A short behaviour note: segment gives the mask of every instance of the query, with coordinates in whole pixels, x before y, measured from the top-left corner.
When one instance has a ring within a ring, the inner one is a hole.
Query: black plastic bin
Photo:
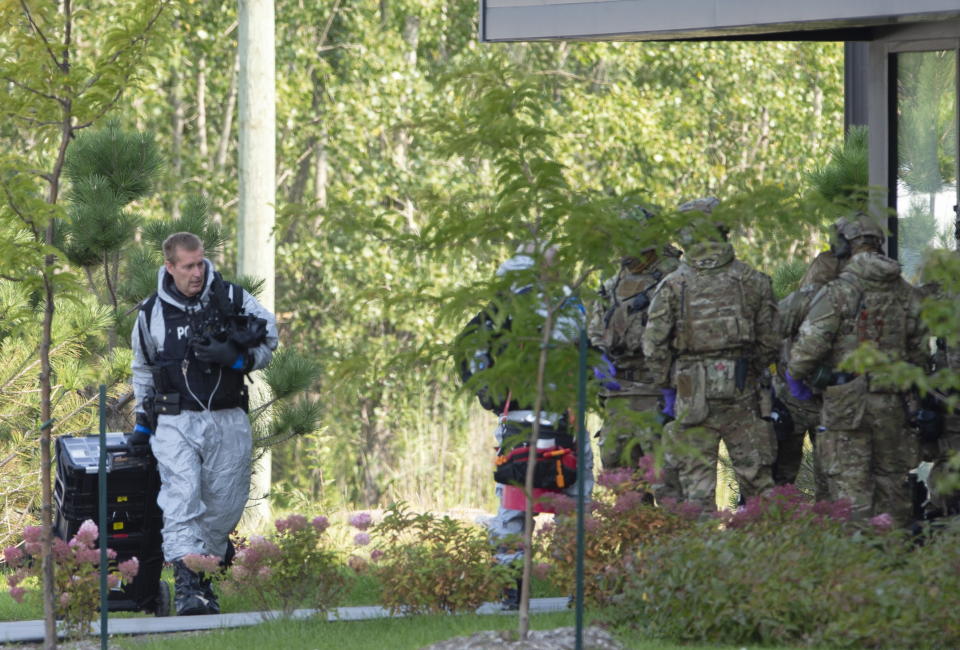
[[[171,605],[169,585],[161,579],[163,560],[161,545],[162,514],[157,504],[160,482],[155,459],[152,454],[132,455],[128,453],[125,433],[107,433],[107,520],[99,522],[99,436],[63,436],[56,439],[56,458],[57,464],[54,495],[55,506],[54,533],[65,541],[71,539],[85,520],[94,520],[101,532],[107,531],[107,546],[118,553],[111,567],[136,555],[139,562],[139,572],[133,581],[110,591],[108,605],[110,611],[148,611],[160,616],[169,616]]]

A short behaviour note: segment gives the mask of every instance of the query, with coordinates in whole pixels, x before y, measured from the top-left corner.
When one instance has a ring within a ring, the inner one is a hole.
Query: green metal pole
[[[584,577],[584,550],[585,536],[584,532],[585,502],[584,469],[585,445],[589,443],[585,423],[586,400],[587,354],[588,345],[586,329],[580,328],[577,421],[577,536],[576,559],[576,594],[575,599],[576,625],[575,650],[582,650],[583,646]]]
[[[108,568],[107,551],[107,483],[106,460],[107,456],[106,429],[106,386],[101,384],[99,388],[99,424],[99,472],[98,479],[99,513],[98,519],[99,523],[100,577],[100,630],[101,650],[108,650],[108,600],[107,577]]]

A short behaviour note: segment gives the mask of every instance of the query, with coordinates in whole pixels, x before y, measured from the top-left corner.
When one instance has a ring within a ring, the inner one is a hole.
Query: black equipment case
[[[169,616],[171,602],[169,586],[161,577],[163,558],[161,547],[162,514],[157,504],[160,482],[155,457],[146,449],[144,454],[129,454],[125,433],[107,433],[107,522],[99,522],[99,436],[63,436],[56,439],[56,462],[54,534],[65,540],[71,539],[85,520],[90,519],[97,523],[99,531],[107,531],[107,546],[118,553],[111,566],[135,556],[139,559],[139,571],[134,580],[110,591],[108,605],[110,611],[152,611],[158,616]]]

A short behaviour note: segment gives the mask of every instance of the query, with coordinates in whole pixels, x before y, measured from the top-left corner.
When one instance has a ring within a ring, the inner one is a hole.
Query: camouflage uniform
[[[776,484],[795,483],[802,462],[804,437],[808,433],[814,446],[814,475],[817,500],[827,499],[826,485],[816,448],[816,432],[819,425],[822,396],[818,390],[807,400],[799,400],[791,394],[783,377],[792,345],[814,297],[824,285],[837,278],[848,258],[838,256],[831,250],[820,253],[812,262],[800,282],[799,288],[780,301],[778,308],[780,323],[780,332],[783,342],[774,385],[777,395],[789,410],[793,425],[792,431],[778,432],[777,441],[777,455],[773,472]]]
[[[681,486],[686,499],[708,510],[715,510],[716,468],[720,439],[726,444],[743,497],[751,497],[773,486],[771,470],[776,446],[771,423],[760,417],[758,394],[760,376],[767,365],[775,360],[779,344],[776,308],[770,278],[736,259],[730,243],[711,241],[688,246],[681,267],[663,281],[650,306],[647,326],[643,336],[643,350],[660,386],[676,388],[676,418],[666,429],[668,459],[678,467]],[[743,383],[738,387],[738,369]]]
[[[931,460],[933,464],[928,480],[930,506],[939,514],[943,516],[960,515],[960,490],[946,491],[938,486],[944,478],[949,476],[954,482],[960,479],[955,470],[948,467],[950,457],[960,452],[960,411],[943,413],[943,427],[938,440],[934,444],[924,446],[930,449],[924,460]],[[949,345],[942,339],[937,340],[937,350],[933,360],[935,370],[948,370],[960,373],[960,349]],[[958,299],[947,295],[936,287],[933,297],[939,300]],[[940,405],[941,410],[947,410]]]
[[[660,391],[644,361],[641,340],[651,296],[664,277],[678,267],[679,251],[670,247],[649,266],[641,269],[639,260],[626,259],[617,276],[606,281],[599,291],[599,299],[592,305],[588,333],[591,344],[604,352],[614,362],[619,390],[605,387],[601,392],[605,413],[604,423],[599,434],[603,467],[608,468],[627,466],[635,469],[642,454],[654,453],[660,442],[658,432],[638,424],[635,414],[642,413],[658,414],[660,410]],[[675,469],[664,467],[662,485],[654,486],[657,499],[669,498],[679,499],[680,493]]]
[[[906,486],[907,475],[917,457],[915,438],[907,433],[903,394],[867,376],[833,372],[831,384],[824,388],[818,449],[826,479],[829,499],[845,498],[853,501],[855,514],[861,518],[887,512],[900,524],[908,524],[911,512],[910,496]],[[882,351],[894,359],[923,364],[925,328],[919,318],[920,300],[915,288],[901,278],[899,264],[878,252],[862,251],[855,254],[837,279],[827,284],[815,297],[792,350],[788,370],[799,381],[809,377],[819,368],[836,370],[842,361],[864,341],[871,341]],[[864,228],[870,228],[864,216]]]

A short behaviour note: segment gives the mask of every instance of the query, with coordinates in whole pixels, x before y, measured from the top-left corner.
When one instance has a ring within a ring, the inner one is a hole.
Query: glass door
[[[931,51],[901,52],[894,55],[895,93],[896,172],[895,197],[896,220],[893,239],[894,253],[901,262],[905,279],[916,284],[919,280],[926,252],[932,248],[956,249],[958,192],[957,177],[958,160],[957,49]]]

